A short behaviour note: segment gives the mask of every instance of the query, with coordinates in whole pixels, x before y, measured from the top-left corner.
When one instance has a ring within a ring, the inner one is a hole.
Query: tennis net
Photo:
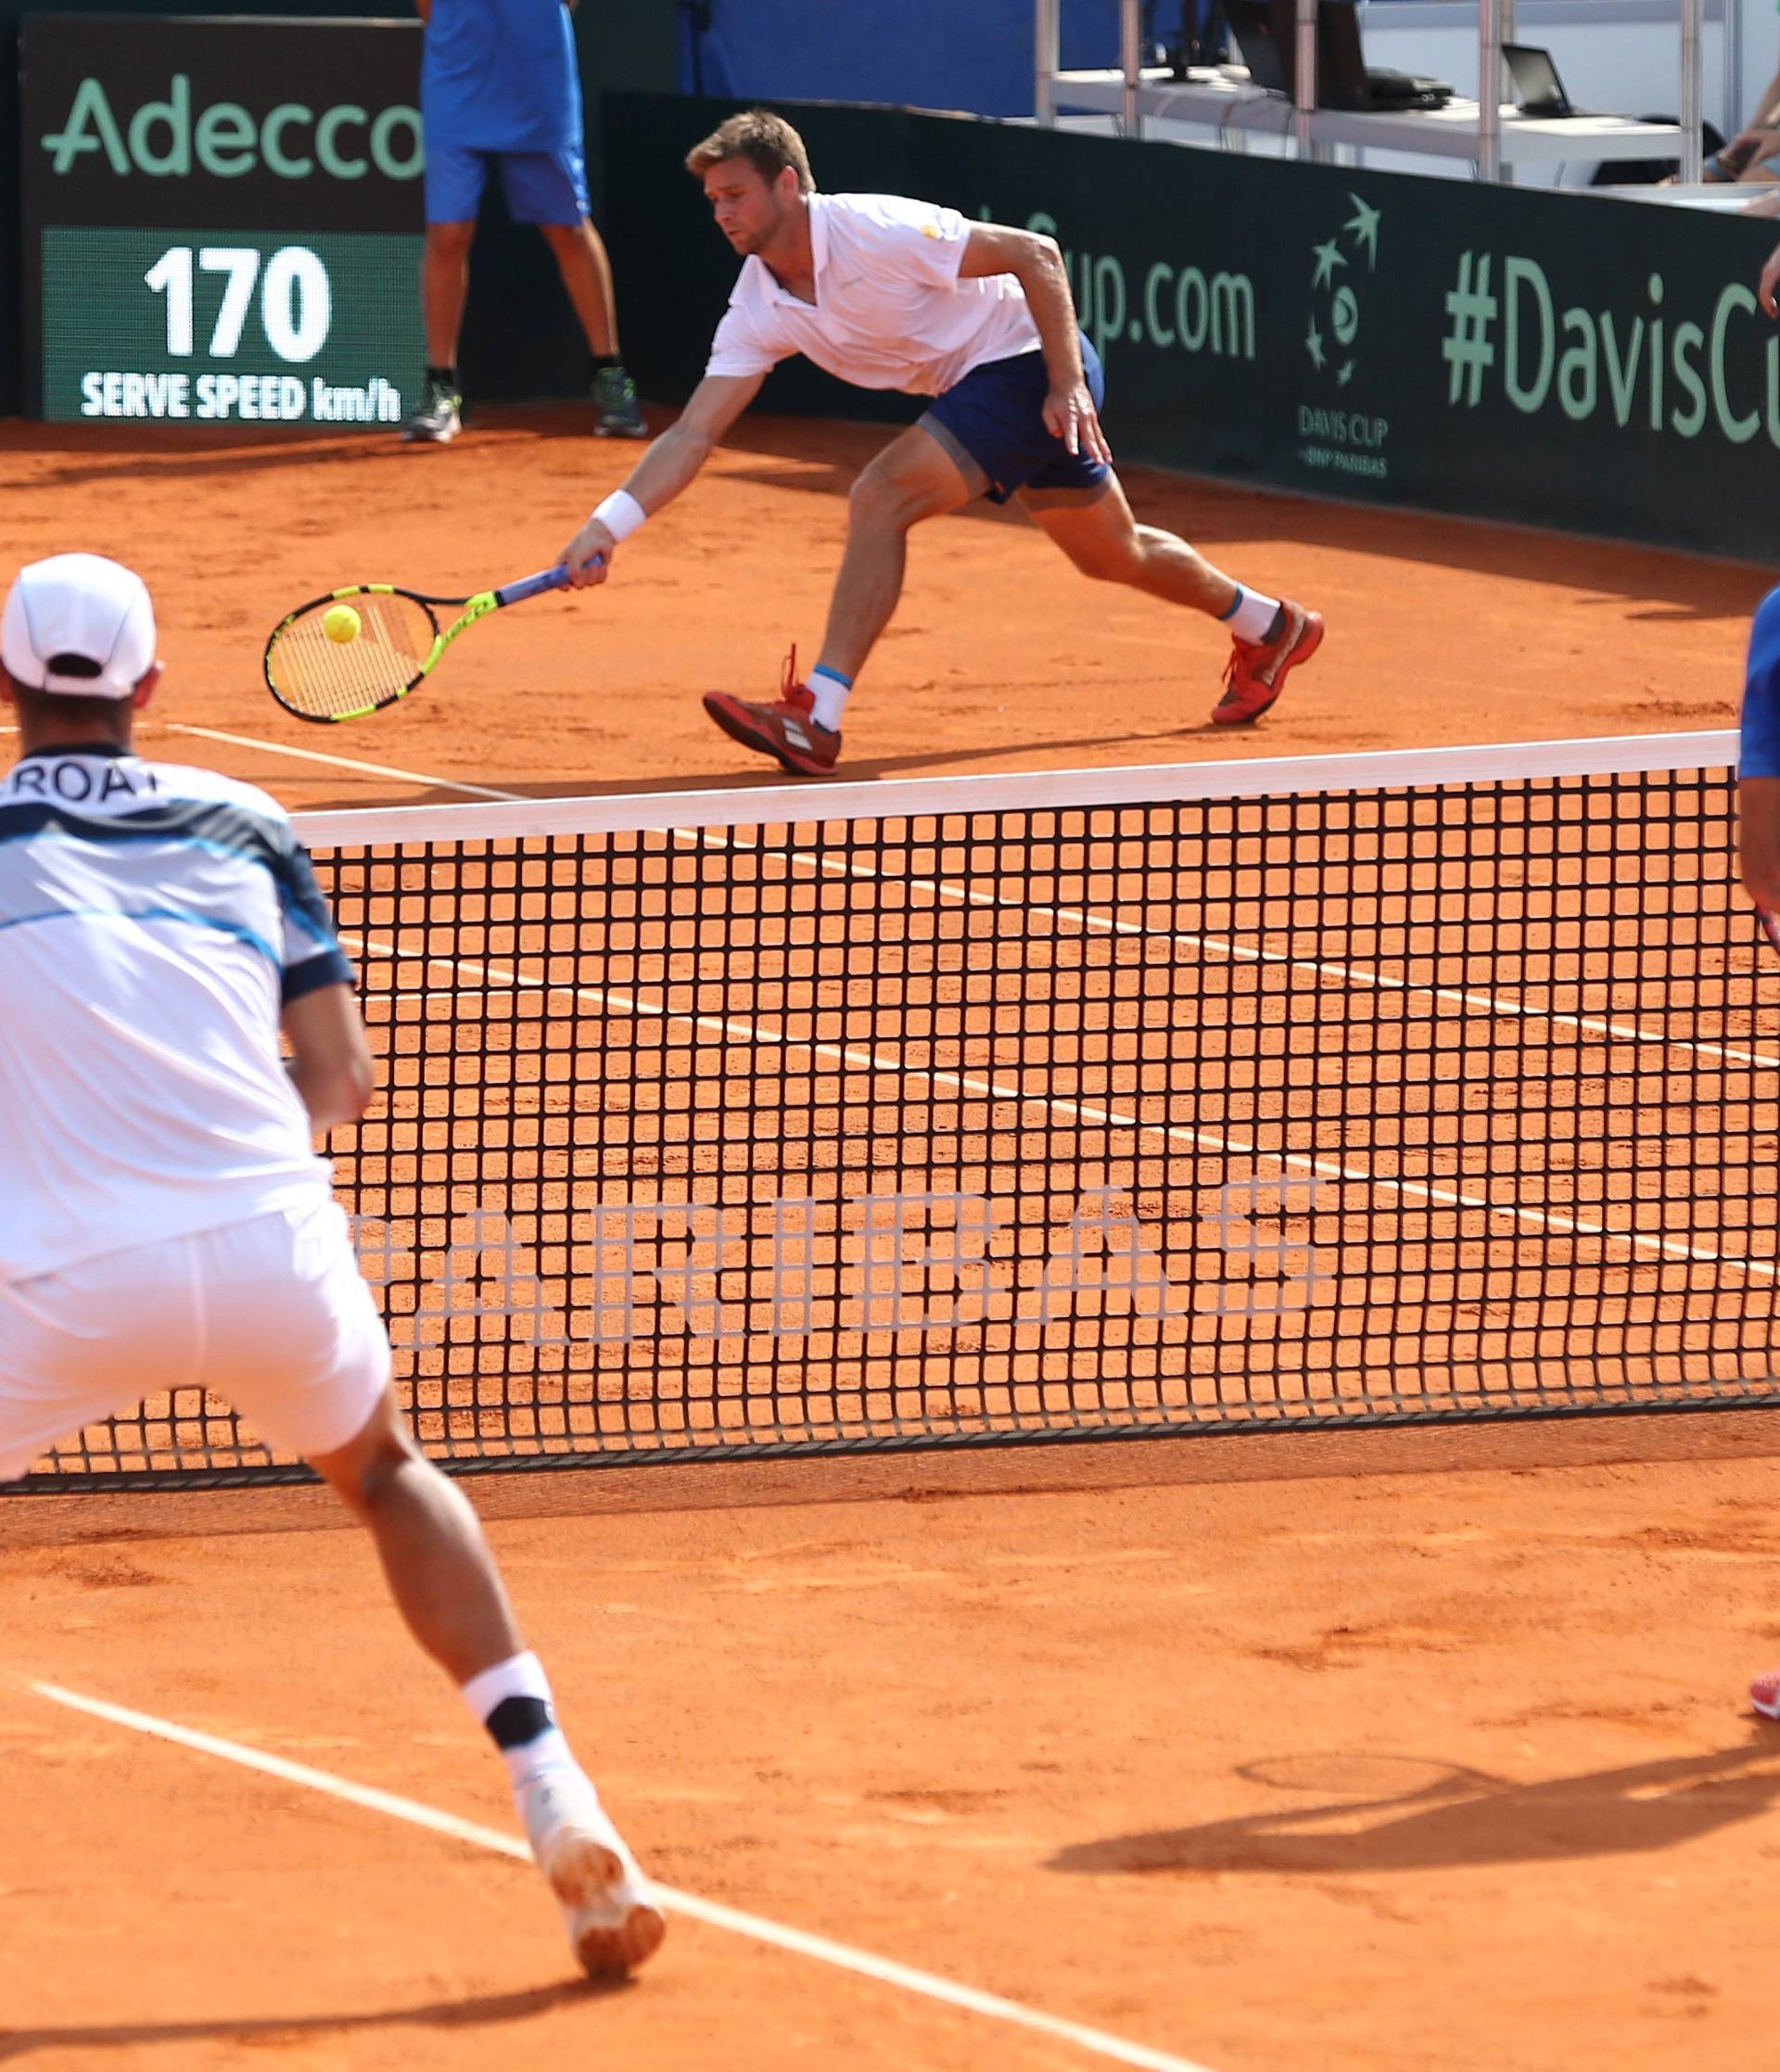
[[[427,1448],[465,1468],[1329,1425],[1774,1400],[1780,973],[1732,879],[1734,736],[1718,733],[1471,750],[331,814],[299,822],[357,965],[387,1089],[371,1120],[335,1140],[337,1176]],[[83,1435],[42,1463],[28,1487],[287,1475],[217,1403],[174,1394]]]

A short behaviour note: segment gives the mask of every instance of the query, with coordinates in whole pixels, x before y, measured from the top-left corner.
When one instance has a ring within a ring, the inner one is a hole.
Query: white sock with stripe
[[[1262,643],[1268,640],[1281,613],[1279,601],[1239,583],[1235,604],[1220,617],[1221,622],[1228,626],[1236,638],[1249,643]]]
[[[814,699],[813,718],[817,724],[831,731],[838,731],[852,686],[851,680],[839,672],[820,666],[811,673],[807,686]]]

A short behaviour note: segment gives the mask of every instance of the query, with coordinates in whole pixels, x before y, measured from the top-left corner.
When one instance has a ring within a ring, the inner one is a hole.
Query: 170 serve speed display
[[[334,425],[399,425],[419,359],[413,237],[376,234],[254,235],[57,226],[43,233],[43,415],[57,422],[90,418],[306,421]],[[390,310],[394,283],[407,289],[399,311]]]
[[[398,426],[412,409],[425,363],[418,292],[422,211],[418,24],[410,22],[39,16],[27,19],[21,35],[28,413],[53,421],[292,424],[373,428]]]

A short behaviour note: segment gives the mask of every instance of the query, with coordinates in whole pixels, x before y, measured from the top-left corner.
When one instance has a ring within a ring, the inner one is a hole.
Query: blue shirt
[[[1749,642],[1742,711],[1738,777],[1743,778],[1780,777],[1780,588],[1770,592],[1754,614]]]
[[[572,23],[564,0],[435,0],[423,42],[421,101],[427,147],[509,152],[553,152],[583,146],[582,108]]]

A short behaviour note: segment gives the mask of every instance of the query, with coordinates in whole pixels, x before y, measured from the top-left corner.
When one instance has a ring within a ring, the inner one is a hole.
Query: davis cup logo
[[[1313,247],[1312,303],[1304,348],[1317,373],[1332,373],[1337,388],[1346,388],[1358,364],[1355,349],[1361,324],[1360,289],[1376,271],[1381,212],[1350,193],[1355,211],[1329,239]]]

